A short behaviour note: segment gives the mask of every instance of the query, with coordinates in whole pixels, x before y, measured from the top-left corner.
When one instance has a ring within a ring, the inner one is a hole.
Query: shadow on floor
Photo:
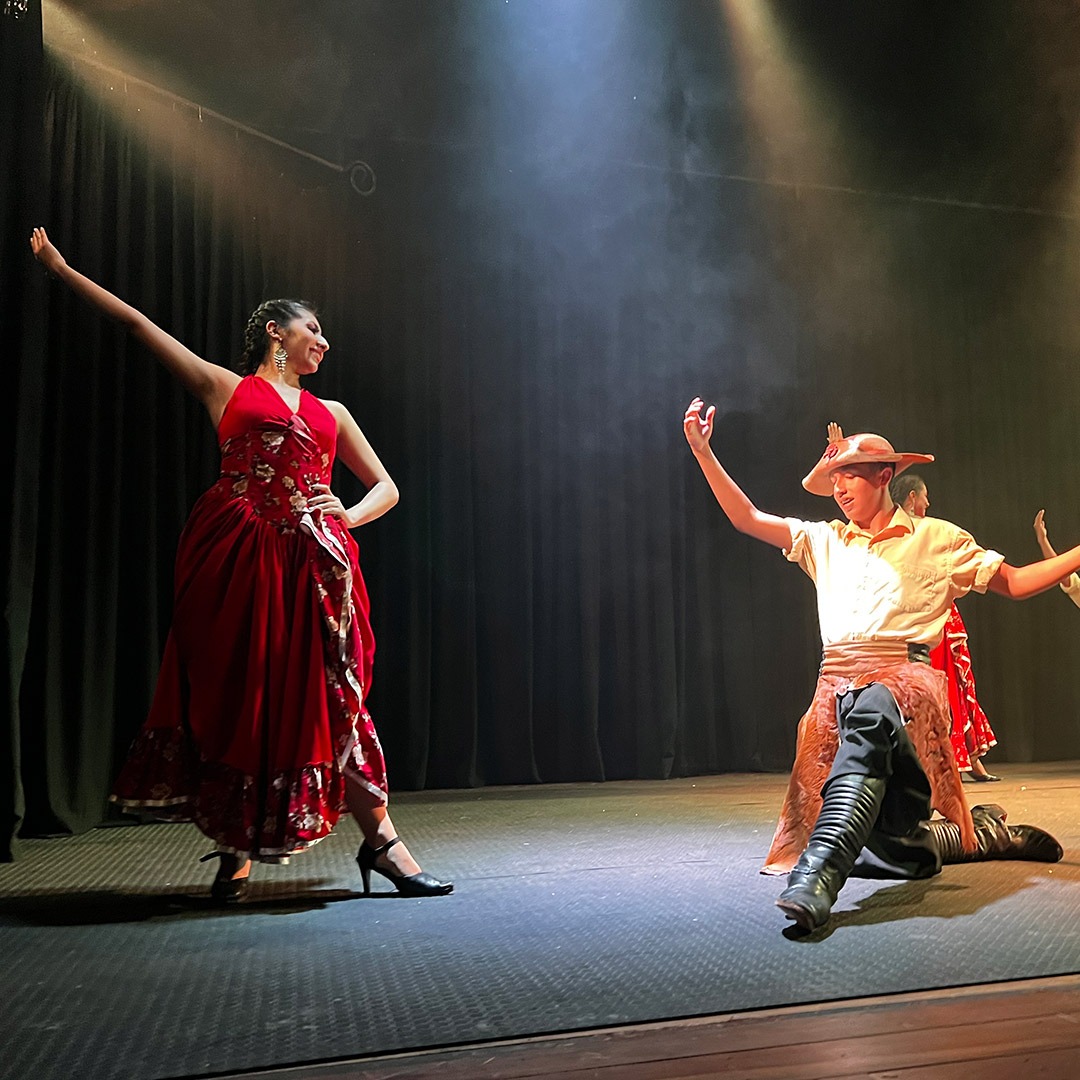
[[[0,898],[0,926],[68,926],[121,924],[168,918],[232,917],[255,912],[263,914],[285,915],[326,909],[329,905],[349,901],[402,898],[395,892],[377,892],[366,898],[359,892],[342,889],[322,889],[323,880],[314,879],[290,883],[289,895],[282,895],[280,888],[260,890],[254,884],[248,899],[239,904],[224,906],[213,901],[208,894],[172,892],[123,892],[107,890],[78,892],[42,892]]]
[[[901,922],[906,919],[931,917],[948,919],[968,917],[1006,897],[1018,895],[1035,886],[1038,878],[1017,879],[1010,887],[989,896],[985,889],[964,883],[946,881],[938,876],[927,880],[886,884],[876,892],[858,901],[854,909],[834,911],[827,925],[810,933],[792,924],[783,929],[784,936],[791,940],[809,944],[826,940],[839,930],[849,927],[866,926]]]

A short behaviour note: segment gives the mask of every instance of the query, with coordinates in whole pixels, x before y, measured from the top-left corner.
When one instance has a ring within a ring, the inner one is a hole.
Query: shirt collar
[[[873,534],[850,521],[845,524],[841,531],[841,537],[845,544],[857,537],[868,538],[868,546],[883,540],[914,533],[914,524],[911,518],[899,504],[894,504],[893,514],[888,524],[878,532]]]

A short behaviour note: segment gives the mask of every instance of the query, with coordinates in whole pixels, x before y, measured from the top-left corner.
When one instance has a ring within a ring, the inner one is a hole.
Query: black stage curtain
[[[21,743],[18,694],[26,660],[32,586],[36,560],[38,476],[45,374],[44,320],[45,283],[42,275],[29,272],[22,253],[33,223],[43,212],[44,143],[41,122],[43,54],[40,0],[29,0],[24,4],[0,4],[0,69],[4,72],[5,90],[0,96],[0,147],[4,147],[4,165],[0,172],[0,337],[5,342],[6,420],[1,426],[3,460],[9,464],[2,493],[3,509],[0,531],[0,563],[3,567],[2,621],[0,625],[4,708],[0,725],[0,860],[10,858],[13,840],[24,819],[25,804],[21,765],[25,751]]]
[[[797,485],[823,446],[826,421],[883,432],[904,448],[941,454],[930,480],[935,507],[1020,563],[1036,555],[1029,520],[1045,504],[1060,542],[1080,536],[1073,424],[1056,403],[1077,396],[1076,224],[1067,214],[1013,213],[997,203],[874,194],[870,184],[748,184],[749,160],[710,165],[708,138],[747,139],[723,95],[669,101],[664,116],[696,149],[583,156],[571,185],[562,159],[538,158],[510,126],[467,139],[443,94],[422,139],[373,131],[361,148],[379,176],[375,194],[363,198],[339,172],[95,68],[50,64],[44,110],[48,168],[42,220],[71,262],[145,311],[202,355],[229,364],[249,311],[267,295],[301,296],[317,303],[333,347],[312,391],[347,402],[402,489],[401,505],[358,535],[379,646],[371,705],[397,788],[640,778],[787,767],[797,718],[811,695],[818,643],[811,585],[777,553],[735,534],[723,520],[681,439],[681,411],[695,392],[722,404],[715,448],[763,509],[808,517],[833,511]],[[11,613],[12,723],[4,729],[4,813],[29,836],[67,832],[101,821],[111,780],[149,701],[169,617],[173,550],[188,508],[217,471],[209,421],[140,350],[53,284],[44,335],[25,334],[14,428],[23,557],[13,560]],[[965,601],[982,700],[1012,760],[1080,757],[1079,689],[1070,674],[1080,643],[1075,610],[1057,593],[1018,607],[997,599]],[[695,24],[674,27],[689,67],[716,63]],[[29,254],[4,271],[39,289]],[[345,475],[335,481],[346,499],[358,493]]]

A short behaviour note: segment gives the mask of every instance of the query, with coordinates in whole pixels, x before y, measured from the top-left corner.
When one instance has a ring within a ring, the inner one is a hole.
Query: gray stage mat
[[[1001,801],[1014,821],[1033,820],[1059,833],[1067,858],[1058,865],[999,863],[950,867],[933,881],[918,883],[849,882],[828,929],[797,939],[772,903],[783,882],[758,875],[785,781],[779,776],[746,776],[403,795],[394,802],[398,827],[433,871],[455,878],[456,894],[436,899],[361,898],[353,857],[359,837],[352,823],[286,868],[257,867],[252,903],[222,912],[209,906],[205,894],[212,870],[195,862],[209,846],[190,825],[104,829],[73,839],[30,842],[25,860],[0,868],[0,932],[5,990],[0,1002],[4,1046],[0,1076],[22,1080],[139,1080],[197,1076],[431,1046],[769,1006],[1080,971],[1080,766],[1008,766],[1006,782],[967,788],[972,801]]]

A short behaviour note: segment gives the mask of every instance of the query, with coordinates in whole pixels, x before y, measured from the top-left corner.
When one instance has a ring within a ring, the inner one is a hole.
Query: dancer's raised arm
[[[48,238],[45,229],[39,227],[32,230],[31,243],[33,254],[46,269],[103,314],[119,322],[155,355],[207,409],[216,427],[227,402],[240,379],[236,373],[202,359],[140,312],[70,266]]]
[[[1040,509],[1034,519],[1033,526],[1037,541],[1045,559],[1055,558],[1058,554],[1050,543],[1044,519],[1044,510]],[[1060,580],[1059,584],[1072,601],[1080,607],[1080,579],[1074,572]]]
[[[702,399],[696,397],[687,408],[684,418],[684,433],[688,443],[717,500],[734,527],[739,531],[782,549],[791,548],[791,529],[785,519],[760,511],[732,479],[712,452],[710,442],[714,426],[715,406],[711,405],[701,414],[705,407]]]

